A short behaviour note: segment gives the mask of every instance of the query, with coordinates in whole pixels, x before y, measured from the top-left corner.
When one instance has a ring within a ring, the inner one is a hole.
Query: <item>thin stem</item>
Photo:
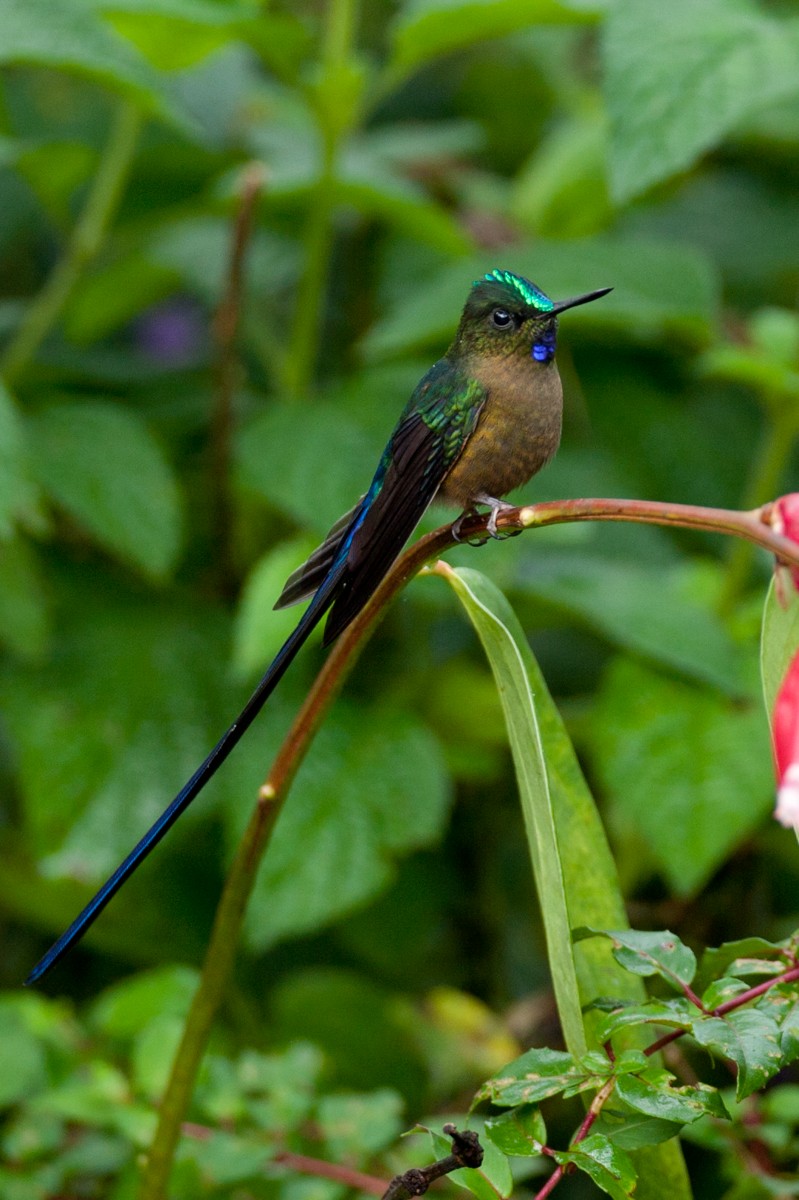
[[[246,906],[260,862],[293,779],[319,725],[371,631],[393,596],[429,561],[456,543],[449,524],[418,540],[396,561],[365,608],[338,638],[306,698],[275,759],[228,874],[217,911],[201,975],[160,1110],[158,1125],[145,1171],[140,1200],[164,1200],[175,1150],[214,1018],[231,974]],[[498,529],[521,530],[552,524],[584,520],[616,520],[679,525],[730,533],[751,540],[786,562],[799,566],[799,545],[775,533],[766,522],[770,506],[749,513],[639,501],[594,499],[553,502],[501,511],[497,521]],[[462,523],[461,534],[464,539],[487,535],[485,516],[473,516]]]
[[[318,125],[322,143],[322,162],[320,175],[310,197],[304,234],[305,268],[299,288],[284,382],[290,396],[297,398],[307,391],[312,381],[319,353],[325,293],[334,235],[334,216],[336,204],[336,171],[340,145],[348,129],[347,119],[342,119],[342,110],[345,105],[339,91],[352,48],[357,7],[356,0],[329,0],[322,53],[322,89],[318,94]]]
[[[768,424],[761,444],[752,464],[741,505],[747,509],[762,504],[777,492],[792,452],[797,432],[797,418],[793,408],[786,406],[774,412],[770,411],[767,416]],[[728,558],[728,568],[718,607],[722,615],[728,614],[734,607],[746,583],[752,565],[752,547],[744,542],[736,542],[731,548]]]
[[[739,1008],[767,992],[777,985],[799,980],[799,967],[793,967],[787,971],[741,993],[715,1008],[710,1015],[720,1017]],[[616,1083],[616,1075],[610,1077],[597,1092],[584,1119],[571,1142],[573,1147],[585,1138],[599,1115],[604,1105],[612,1094]],[[649,1045],[643,1052],[648,1058],[654,1055],[667,1045],[690,1032],[684,1029],[675,1029]],[[544,1186],[536,1195],[534,1200],[543,1200],[551,1194],[565,1173],[563,1167],[559,1166],[549,1178]]]
[[[236,344],[240,316],[245,257],[251,236],[256,203],[264,184],[265,170],[261,163],[252,162],[244,170],[241,177],[239,206],[234,225],[226,288],[213,319],[213,332],[217,347],[216,382],[210,426],[213,532],[218,574],[222,591],[227,594],[232,590],[230,469],[234,416],[234,399],[238,381],[239,367]]]
[[[283,742],[258,797],[258,801],[228,873],[215,918],[198,987],[191,1006],[159,1112],[159,1120],[144,1174],[140,1200],[166,1200],[169,1177],[183,1122],[214,1018],[233,969],[241,926],[260,862],[268,845],[276,821],[294,777],[320,723],[372,629],[390,599],[425,562],[416,544],[395,566],[367,606],[337,640]]]
[[[7,382],[13,382],[32,360],[45,337],[58,320],[82,272],[99,251],[116,212],[131,167],[142,122],[140,111],[129,100],[122,100],[118,106],[97,172],[92,182],[84,205],[64,252],[41,290],[29,306],[19,327],[7,347],[0,363],[0,371]]]

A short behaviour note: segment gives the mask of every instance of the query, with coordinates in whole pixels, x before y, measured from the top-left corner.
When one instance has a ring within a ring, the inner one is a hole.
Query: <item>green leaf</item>
[[[788,1007],[780,1022],[780,1048],[786,1065],[799,1058],[799,1001]]]
[[[578,985],[570,935],[570,920],[554,814],[538,719],[527,667],[530,654],[523,631],[503,596],[479,573],[466,569],[455,571],[441,563],[437,569],[454,588],[476,630],[491,665],[505,715],[536,884],[546,934],[550,969],[566,1044],[574,1054],[582,1054],[587,1047],[582,1018]]]
[[[162,70],[178,70],[188,68],[239,35],[241,30],[254,15],[251,4],[230,2],[216,3],[207,0],[93,0],[108,18],[109,24],[128,40],[156,67]],[[259,18],[269,25],[269,14],[259,14]]]
[[[498,1105],[508,1107],[537,1103],[576,1085],[579,1090],[598,1085],[601,1080],[595,1072],[587,1071],[577,1064],[571,1054],[543,1047],[531,1049],[508,1065],[500,1075],[484,1083],[475,1095],[475,1103],[486,1100]]]
[[[114,405],[84,401],[53,404],[29,420],[29,434],[36,451],[34,464],[42,489],[109,551],[154,577],[164,577],[175,563],[180,543],[180,499],[175,478],[158,443],[138,416]]]
[[[761,676],[766,713],[771,722],[777,695],[789,666],[799,648],[799,596],[792,584],[778,588],[772,579],[766,598],[762,619],[760,653]]]
[[[298,620],[298,609],[292,607],[275,611],[273,606],[289,575],[310,555],[316,544],[314,540],[303,537],[283,542],[266,553],[252,568],[244,585],[235,622],[232,658],[235,671],[242,676],[262,672],[294,628]]]
[[[595,1132],[602,1134],[615,1144],[626,1150],[637,1150],[643,1147],[652,1147],[674,1139],[684,1127],[681,1123],[662,1120],[635,1113],[623,1112],[619,1110],[609,1111],[607,1107],[602,1112],[594,1127]],[[660,1188],[655,1194],[665,1199],[669,1194],[665,1188]],[[650,1177],[653,1183],[658,1182],[655,1177]]]
[[[721,944],[720,948],[706,948],[701,957],[696,986],[699,991],[723,975],[743,975],[776,974],[788,967],[788,953],[784,944],[772,942],[756,935]]]
[[[663,1025],[670,1028],[690,1029],[696,1014],[696,1006],[686,998],[681,997],[671,1000],[652,1000],[640,1005],[628,1005],[608,1014],[597,1027],[597,1037],[604,1042],[621,1030],[639,1025]]]
[[[691,896],[702,886],[737,844],[756,828],[773,803],[773,784],[766,724],[761,712],[751,706],[732,704],[720,696],[656,674],[639,664],[620,659],[611,666],[599,694],[591,728],[592,755],[600,780],[613,805],[616,823],[643,838],[652,860],[678,895]]]
[[[523,635],[515,639],[535,701],[537,717],[543,745],[566,889],[569,918],[572,927],[595,922],[621,929],[627,919],[615,867],[595,804],[581,771],[573,746],[537,663]],[[581,943],[573,948],[581,1005],[588,1007],[598,996],[613,995],[640,1002],[645,996],[643,986],[616,963],[606,942],[595,940]],[[504,600],[491,583],[473,571],[457,573],[464,587],[475,594],[474,604],[491,608],[511,632],[519,628]],[[597,1038],[598,1014],[586,1011],[585,1026],[593,1045],[601,1045]],[[673,1184],[678,1193],[681,1185],[675,1173]]]
[[[499,1117],[486,1119],[485,1124],[485,1134],[505,1155],[526,1157],[540,1155],[542,1146],[546,1145],[546,1125],[538,1107],[533,1104],[526,1105],[522,1104],[503,1113]]]
[[[331,1158],[337,1162],[354,1160],[363,1161],[385,1149],[397,1139],[402,1131],[403,1098],[395,1090],[385,1088],[367,1093],[339,1093],[323,1097],[318,1104],[315,1118]]]
[[[718,1089],[706,1085],[688,1086],[676,1088],[670,1086],[668,1074],[662,1071],[660,1079],[649,1079],[634,1075],[623,1075],[618,1078],[615,1091],[619,1098],[637,1112],[671,1122],[689,1125],[704,1115],[709,1115],[723,1119],[730,1119]]]
[[[531,594],[584,621],[588,627],[634,653],[735,694],[742,692],[741,655],[720,620],[709,609],[686,594],[684,568],[665,569],[660,562],[655,566],[597,558],[587,554],[544,554],[529,559],[524,568],[523,587]]]
[[[632,1161],[625,1151],[601,1134],[593,1134],[568,1151],[554,1152],[555,1160],[562,1165],[573,1164],[580,1170],[586,1173],[600,1189],[616,1200],[624,1200],[632,1194],[637,1182],[637,1174]]]
[[[179,106],[168,84],[133,48],[130,44],[101,19],[95,0],[63,0],[56,9],[46,0],[0,0],[0,24],[4,32],[0,45],[0,63],[36,65],[77,72],[134,98],[152,113],[168,120],[185,133],[195,133],[194,121]]]
[[[556,0],[407,0],[393,24],[387,86],[393,87],[409,74],[445,54],[474,45],[480,46],[487,40],[541,23],[574,24],[595,20],[603,5],[600,1],[579,6]]]
[[[21,538],[16,538],[0,544],[0,638],[22,658],[37,659],[43,653],[50,633],[50,615],[38,561],[28,543]]]
[[[48,1086],[47,1064],[44,1045],[29,1027],[13,1001],[0,1001],[0,1108],[5,1109],[26,1097],[36,1094]]]
[[[30,523],[37,523],[38,492],[31,478],[29,454],[22,420],[15,404],[5,386],[0,379],[0,540],[4,541],[10,538],[17,522],[24,518]]]
[[[198,975],[196,971],[183,966],[168,966],[137,974],[106,989],[93,1003],[89,1019],[93,1028],[111,1038],[131,1039],[145,1025],[158,1016],[185,1018],[197,987]]]
[[[612,942],[614,958],[627,970],[641,976],[659,975],[679,991],[683,984],[690,984],[696,972],[696,960],[693,952],[669,931],[654,932],[631,930],[615,932],[582,927],[574,932],[575,941],[596,936],[608,937]]]
[[[772,1017],[757,1009],[750,1008],[733,1011],[724,1017],[706,1017],[693,1022],[692,1035],[697,1042],[714,1054],[731,1060],[737,1067],[736,1099],[740,1100],[760,1089],[782,1066],[778,1024]]]
[[[513,1193],[514,1182],[507,1156],[491,1140],[481,1137],[481,1144],[483,1148],[483,1162],[479,1168],[463,1168],[450,1173],[447,1178],[453,1183],[476,1196],[480,1200],[505,1200]],[[437,1159],[452,1154],[452,1144],[450,1139],[434,1130],[428,1129]],[[476,1131],[480,1132],[478,1123]]]
[[[237,453],[241,482],[275,507],[321,533],[326,533],[334,521],[351,507],[368,486],[380,450],[353,420],[331,406],[314,405],[312,412],[292,404],[274,405],[245,428],[238,437]]]
[[[391,709],[372,708],[367,726],[359,713],[341,704],[315,739],[314,745],[299,771],[288,802],[278,820],[268,852],[258,874],[245,925],[247,945],[258,951],[290,935],[317,930],[359,907],[383,890],[394,877],[394,860],[439,838],[449,807],[449,788],[439,747],[427,729],[412,718]],[[239,800],[230,810],[231,831],[235,838],[249,813]]]
[[[752,114],[775,102],[796,96],[799,91],[799,28],[796,21],[772,16],[744,0],[677,0],[666,7],[657,0],[622,0],[610,8],[604,31],[603,50],[606,98],[610,117],[610,164],[612,189],[618,201],[625,201],[692,164],[700,154],[714,146]]]
[[[226,647],[218,616],[195,599],[189,620],[183,601],[170,606],[149,601],[140,593],[121,595],[112,578],[95,572],[88,587],[62,588],[63,613],[58,657],[37,666],[6,668],[0,676],[0,693],[6,729],[14,747],[25,832],[30,854],[47,857],[44,872],[94,882],[107,873],[131,847],[205,755],[230,716],[237,710],[241,697],[225,687],[221,671]],[[183,818],[190,829],[194,813]],[[231,788],[229,778],[219,786]],[[124,899],[114,909],[124,910]]]
[[[250,1140],[222,1131],[214,1130],[209,1138],[190,1141],[185,1138],[181,1153],[181,1158],[191,1158],[199,1167],[204,1178],[220,1187],[232,1187],[251,1179],[259,1181],[263,1179],[265,1168],[274,1156],[273,1148],[259,1140]]]

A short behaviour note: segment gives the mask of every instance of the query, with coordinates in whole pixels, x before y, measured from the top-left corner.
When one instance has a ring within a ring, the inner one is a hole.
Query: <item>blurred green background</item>
[[[739,508],[798,487],[799,404],[799,25],[793,6],[700,0],[408,0],[404,3],[170,0],[0,0],[0,374],[0,431],[1,985],[11,989],[148,826],[228,724],[297,616],[270,610],[285,577],[365,488],[397,415],[418,378],[447,345],[471,280],[496,265],[528,275],[555,298],[613,284],[611,296],[562,318],[558,357],[566,395],[564,442],[556,461],[523,492],[524,499],[623,495]],[[453,1103],[527,1041],[557,1042],[542,941],[498,699],[475,639],[440,578],[417,579],[387,614],[302,768],[258,881],[223,1029],[229,1054],[306,1038],[320,1046],[337,1085],[398,1089],[408,1117]],[[795,838],[769,822],[774,786],[757,673],[757,635],[769,561],[720,540],[640,526],[587,525],[550,529],[450,557],[486,572],[510,595],[567,721],[607,823],[634,925],[673,928],[698,944],[751,933],[780,938],[799,924],[799,866]],[[159,1094],[141,1061],[164,1060],[163,1005],[182,1012],[230,857],[278,743],[323,658],[316,638],[231,761],[42,991],[70,997],[87,1016],[99,1060],[121,1039],[142,1068],[125,1087]],[[16,996],[0,1060],[17,1063],[23,1027],[34,1058],[51,1026],[62,1040],[5,1104],[64,1082],[80,1038],[65,1007]],[[246,258],[235,364],[218,333],[242,184],[253,161],[264,165]],[[170,968],[125,986],[153,986],[162,1000],[118,1028],[95,996],[132,971]],[[697,1159],[709,1197],[727,1186]],[[118,1162],[100,1158],[91,1178],[117,1178]]]

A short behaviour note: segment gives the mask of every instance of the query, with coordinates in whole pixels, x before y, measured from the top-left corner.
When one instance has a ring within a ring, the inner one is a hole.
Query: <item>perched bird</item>
[[[25,983],[35,983],[80,939],[105,906],[221,766],[259,712],[314,627],[328,613],[323,642],[327,645],[350,623],[369,600],[434,497],[459,506],[464,512],[453,528],[457,536],[462,519],[479,504],[489,506],[488,533],[497,537],[496,515],[507,505],[499,498],[526,482],[548,462],[558,447],[561,432],[562,388],[554,358],[559,313],[594,300],[611,291],[609,287],[555,303],[528,279],[498,268],[473,283],[452,345],[419,382],[389,439],[369,488],[354,507],[333,526],[324,542],[288,580],[275,607],[280,608],[312,597],[307,610],[267,670],[241,713],[154,825],[32,971]]]

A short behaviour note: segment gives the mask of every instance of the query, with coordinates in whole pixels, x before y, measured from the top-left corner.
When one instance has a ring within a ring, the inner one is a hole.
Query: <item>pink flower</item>
[[[799,650],[793,658],[780,687],[774,706],[772,733],[778,788],[775,818],[786,827],[793,827],[799,835]]]
[[[772,506],[769,516],[770,523],[775,532],[799,544],[799,493],[791,493],[776,500]],[[799,567],[791,566],[788,570],[793,580],[795,588],[799,591]]]

